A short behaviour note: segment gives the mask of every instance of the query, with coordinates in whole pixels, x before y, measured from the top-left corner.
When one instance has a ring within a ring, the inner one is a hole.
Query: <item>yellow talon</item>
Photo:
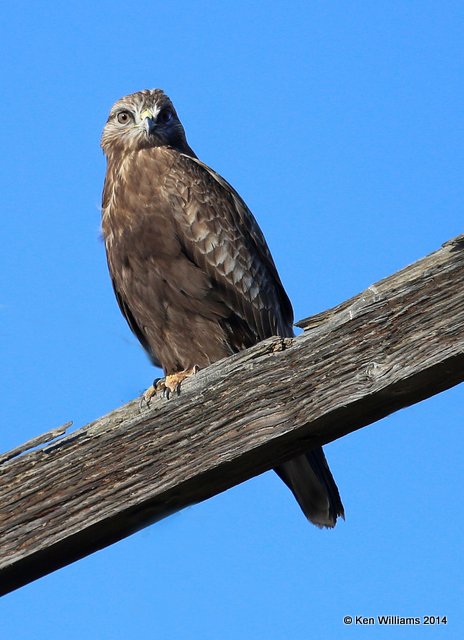
[[[140,408],[142,408],[145,403],[149,408],[152,398],[159,394],[169,399],[170,396],[174,394],[179,395],[181,384],[185,379],[195,374],[199,371],[199,367],[195,365],[193,368],[172,374],[168,375],[164,378],[155,381],[143,394],[140,403]]]

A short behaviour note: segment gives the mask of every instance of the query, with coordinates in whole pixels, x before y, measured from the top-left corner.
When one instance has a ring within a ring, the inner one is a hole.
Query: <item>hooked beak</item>
[[[147,108],[141,115],[142,120],[144,128],[145,128],[147,135],[152,135],[154,132],[156,127],[156,123],[153,117],[153,115]]]

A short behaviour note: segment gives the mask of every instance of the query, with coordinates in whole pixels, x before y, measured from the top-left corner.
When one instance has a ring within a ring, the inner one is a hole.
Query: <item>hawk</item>
[[[102,229],[113,288],[122,314],[154,364],[165,371],[164,387],[174,391],[187,375],[220,359],[245,349],[270,336],[293,337],[293,311],[261,229],[240,195],[218,174],[197,158],[187,141],[184,130],[172,102],[161,89],[141,91],[121,98],[112,108],[102,134],[101,145],[108,161],[102,200]],[[322,449],[318,447],[279,466],[275,470],[292,491],[306,517],[319,527],[334,527],[338,516],[344,516],[343,505]]]

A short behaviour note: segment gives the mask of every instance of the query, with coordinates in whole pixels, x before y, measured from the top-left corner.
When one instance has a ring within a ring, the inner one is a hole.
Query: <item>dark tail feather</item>
[[[298,456],[276,468],[276,472],[292,491],[305,516],[313,523],[320,527],[334,527],[338,516],[344,517],[344,510],[338,490],[321,447],[319,447],[305,454]]]

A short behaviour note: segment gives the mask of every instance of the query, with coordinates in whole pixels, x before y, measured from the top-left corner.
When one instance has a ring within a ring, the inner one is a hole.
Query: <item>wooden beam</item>
[[[66,436],[26,453],[23,446],[4,456],[0,469],[0,593],[5,593],[114,542],[178,510],[216,494],[314,446],[330,442],[398,410],[459,383],[464,379],[464,236],[459,236],[431,255],[372,286],[363,293],[330,310],[299,323],[306,331],[295,339],[272,338],[212,366],[185,382],[180,397],[155,400],[150,409],[140,410],[137,400]]]

